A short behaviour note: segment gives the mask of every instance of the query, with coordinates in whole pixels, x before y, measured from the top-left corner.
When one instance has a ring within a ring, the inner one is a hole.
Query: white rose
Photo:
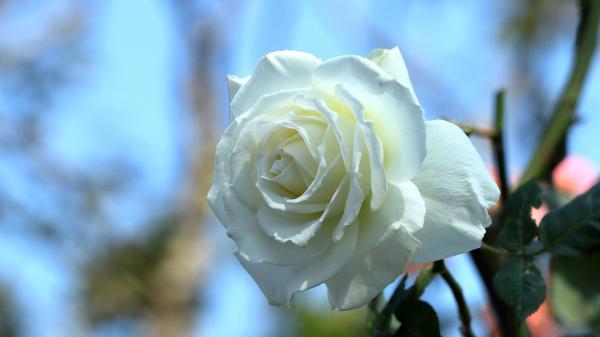
[[[408,263],[438,260],[478,248],[490,220],[487,210],[497,202],[499,191],[478,154],[460,128],[446,121],[425,121],[422,108],[415,95],[402,57],[398,49],[376,50],[367,57],[343,56],[323,61],[308,53],[289,51],[272,52],[261,59],[252,75],[245,78],[229,77],[231,123],[216,148],[216,168],[208,198],[211,207],[237,245],[236,256],[273,305],[288,304],[295,293],[325,283],[332,308],[351,309],[366,304],[402,273]]]

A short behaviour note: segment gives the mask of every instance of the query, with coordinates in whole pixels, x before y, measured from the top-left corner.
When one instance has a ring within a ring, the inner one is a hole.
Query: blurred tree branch
[[[155,273],[151,276],[154,290],[152,303],[148,309],[147,317],[152,336],[161,337],[187,336],[196,311],[196,300],[210,253],[211,247],[202,224],[208,210],[205,198],[210,185],[211,174],[214,167],[214,148],[216,143],[215,122],[216,101],[215,74],[215,60],[219,50],[218,38],[220,26],[216,16],[199,19],[197,5],[194,1],[173,1],[171,4],[189,53],[189,63],[186,68],[187,85],[185,91],[190,103],[189,126],[190,138],[187,143],[187,159],[188,167],[181,198],[182,209],[179,222],[168,240],[166,253]]]
[[[0,284],[0,336],[7,337],[15,337],[20,335],[20,332],[18,328],[18,324],[16,316],[15,303],[8,290],[4,284]]]
[[[567,82],[553,110],[552,116],[524,173],[521,182],[527,181],[533,178],[547,178],[551,171],[562,158],[557,152],[557,147],[565,144],[568,131],[575,120],[575,113],[583,85],[587,77],[588,71],[596,49],[598,34],[598,27],[600,19],[600,1],[592,0],[580,0],[580,20],[577,32],[575,48],[575,59]]]

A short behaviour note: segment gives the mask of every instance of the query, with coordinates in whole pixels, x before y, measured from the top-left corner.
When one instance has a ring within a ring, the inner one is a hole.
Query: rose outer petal
[[[341,84],[351,96],[356,98],[365,108],[364,114],[365,119],[372,121],[375,130],[382,141],[384,153],[384,162],[389,181],[398,183],[408,181],[417,174],[426,154],[425,135],[425,128],[423,110],[413,99],[413,94],[403,85],[370,60],[357,56],[342,56],[324,61],[315,69],[312,79],[314,86],[330,97],[335,97],[336,87]]]
[[[284,90],[300,89],[310,87],[311,83],[310,81],[313,71],[320,62],[320,59],[309,53],[294,51],[276,51],[266,55],[260,60],[251,76],[238,90],[230,103],[230,113],[234,118],[242,114],[252,107],[258,100],[261,96]]]
[[[314,261],[332,245],[330,238],[333,226],[328,226],[322,235],[318,235],[306,245],[301,247],[290,242],[285,243],[275,240],[263,231],[256,217],[256,210],[243,203],[229,187],[221,189],[215,200],[211,202],[211,207],[227,231],[228,236],[236,242],[239,254],[249,261],[256,262],[263,262],[280,265],[291,265],[304,263],[308,261]]]
[[[418,104],[418,100],[411,83],[408,71],[407,70],[405,62],[398,47],[394,47],[393,49],[375,49],[366,57],[375,63],[402,85],[408,89],[412,95],[414,102]]]
[[[311,261],[303,264],[283,266],[265,263],[252,263],[236,252],[236,256],[240,262],[256,282],[261,290],[267,298],[270,304],[275,305],[288,305],[296,292],[303,291],[318,285],[322,283],[334,275],[349,262],[353,255],[356,248],[358,233],[358,226],[351,226],[342,239],[319,256],[318,263]]]
[[[342,270],[326,282],[330,304],[333,309],[349,310],[362,306],[372,299],[399,276],[420,246],[419,241],[415,238],[414,234],[421,230],[425,213],[425,205],[415,185],[410,182],[399,184],[390,184],[387,198],[381,208],[371,212],[369,207],[363,207],[359,216],[360,234],[355,254],[351,262]]]
[[[479,248],[487,226],[491,223],[487,210],[495,205],[499,197],[499,189],[489,174],[480,156],[468,138],[460,128],[446,121],[437,120],[426,122],[427,132],[427,156],[419,173],[413,180],[424,199],[427,210],[423,230],[415,236],[423,243],[413,262],[417,263],[438,260]]]
[[[361,103],[346,90],[342,84],[336,87],[336,92],[344,102],[348,105],[354,116],[356,121],[355,129],[360,132],[361,139],[360,142],[364,142],[368,156],[370,171],[371,197],[370,206],[372,210],[378,209],[384,201],[387,191],[387,179],[384,166],[384,157],[383,145],[379,137],[373,128],[373,123],[364,119],[364,108]],[[360,150],[364,150],[361,145],[355,144],[354,152]],[[366,157],[362,160],[367,160],[367,155]]]
[[[241,78],[235,75],[229,74],[227,77],[229,100],[230,104],[231,102],[242,85],[247,82],[250,77],[251,76],[248,76]]]

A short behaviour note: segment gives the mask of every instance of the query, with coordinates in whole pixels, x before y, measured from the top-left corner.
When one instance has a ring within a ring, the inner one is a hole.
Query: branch
[[[495,131],[491,129],[483,127],[476,126],[471,124],[461,122],[450,119],[444,118],[446,120],[460,127],[467,136],[478,136],[491,139],[495,136]]]
[[[506,201],[509,191],[509,187],[507,178],[507,174],[505,158],[504,140],[503,131],[503,126],[505,99],[505,90],[499,90],[495,97],[495,114],[494,133],[492,139],[491,137],[493,147],[496,164],[498,171],[497,173],[500,185],[500,189],[501,193],[500,197],[502,201]]]
[[[475,337],[470,325],[471,321],[471,317],[469,309],[465,299],[463,295],[461,287],[458,283],[454,278],[446,267],[443,260],[435,261],[440,264],[441,269],[439,273],[447,284],[451,290],[457,304],[460,318],[462,326],[461,327],[461,332],[464,337]]]
[[[555,151],[560,144],[565,141],[569,128],[575,120],[575,112],[583,85],[585,81],[597,44],[598,26],[600,19],[600,1],[594,0],[580,0],[581,11],[580,16],[580,21],[577,32],[575,54],[575,61],[570,73],[569,78],[554,108],[553,113],[534,154],[527,167],[521,180],[523,182],[536,178],[542,177],[550,171],[554,162],[556,162]]]
[[[417,299],[421,297],[427,287],[435,277],[438,272],[439,272],[440,268],[438,262],[440,261],[436,261],[432,266],[427,266],[422,268],[414,283],[408,296],[414,299]]]

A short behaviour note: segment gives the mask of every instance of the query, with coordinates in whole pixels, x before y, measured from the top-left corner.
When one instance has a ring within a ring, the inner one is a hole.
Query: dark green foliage
[[[586,258],[579,258],[563,256],[556,256],[551,259],[551,287],[550,291],[552,310],[555,316],[566,326],[579,331],[587,329],[591,329],[596,333],[600,333],[600,253]]]
[[[390,299],[382,310],[377,315],[372,327],[370,336],[377,337],[404,336],[402,337],[419,336],[427,337],[432,336],[436,337],[440,336],[439,320],[433,308],[427,303],[418,299],[422,293],[422,289],[416,289],[425,286],[418,281],[410,288],[405,288],[406,276],[405,276],[395,290]],[[398,321],[395,325],[399,322],[401,326],[395,331],[390,327],[393,314]],[[434,277],[436,272],[431,270],[426,274],[431,276],[431,278],[427,277],[427,283]]]
[[[511,259],[505,264],[500,269],[493,279],[494,286],[498,294],[507,304],[511,306],[518,320],[522,321],[528,316],[537,310],[544,300],[545,296],[546,288],[543,277],[538,269],[530,258],[517,257]]]
[[[547,214],[543,219],[540,225],[540,239],[546,249],[557,254],[573,256],[588,255],[592,253],[600,251],[600,184],[593,186],[589,191],[573,200],[566,205]]]
[[[438,317],[433,307],[426,302],[419,300],[408,300],[401,303],[394,312],[395,316],[401,324],[400,328],[395,333],[393,336],[398,337],[441,337]]]
[[[511,193],[510,197],[505,204],[502,213],[502,227],[497,240],[498,244],[509,251],[523,251],[532,241],[537,235],[537,227],[534,221],[531,217],[531,207],[539,207],[541,204],[541,190],[536,181],[529,181],[521,186],[515,191]]]

